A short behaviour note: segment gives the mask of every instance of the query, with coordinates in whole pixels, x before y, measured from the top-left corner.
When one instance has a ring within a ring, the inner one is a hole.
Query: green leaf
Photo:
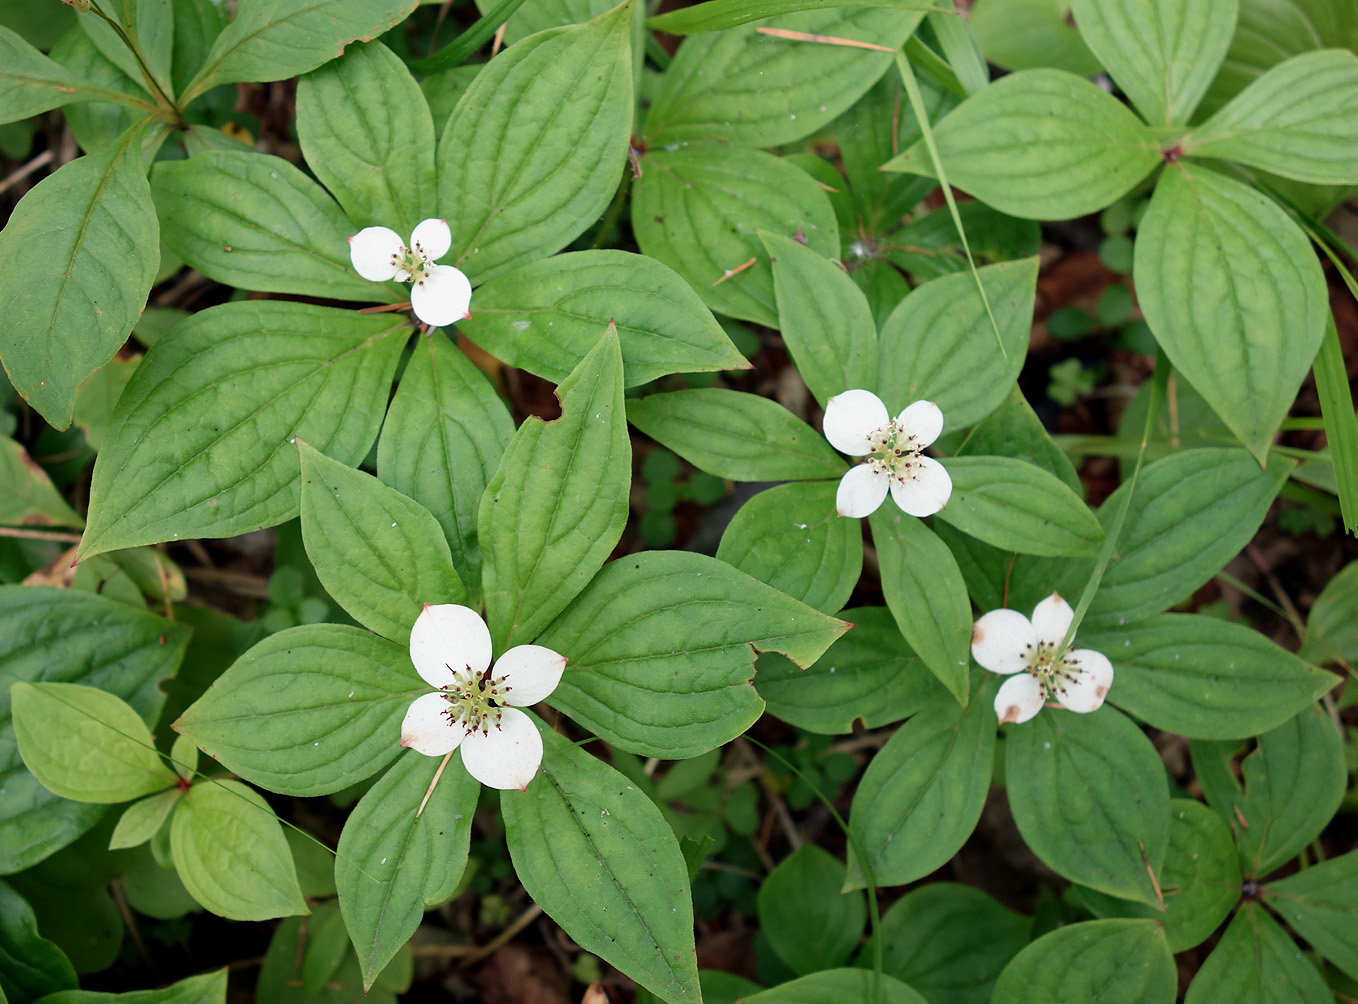
[[[1087,80],[1057,69],[1022,70],[1000,79],[964,102],[934,128],[934,138],[951,183],[1007,214],[1027,219],[1050,220],[1072,219],[1105,208],[1143,180],[1162,159],[1154,137],[1125,105]],[[922,140],[886,164],[882,169],[934,176],[932,162]]]
[[[1080,886],[1072,888],[1079,904],[1101,918],[1124,917],[1162,920],[1170,950],[1176,953],[1195,948],[1214,933],[1240,900],[1241,874],[1234,841],[1224,821],[1203,803],[1185,798],[1173,800],[1168,845],[1163,868],[1158,878],[1165,897],[1164,911],[1139,903],[1134,903]]]
[[[532,0],[520,4],[507,23],[504,38],[506,44],[513,44],[526,36],[541,31],[581,23],[606,12],[616,5],[610,0]],[[501,0],[476,0],[476,8],[486,17],[499,8]],[[644,11],[636,12],[644,16]]]
[[[757,663],[756,688],[771,714],[806,731],[823,734],[849,734],[859,721],[868,730],[899,721],[934,703],[946,690],[906,644],[889,611],[884,606],[843,610],[843,617],[853,623],[853,628],[834,642],[820,659],[806,669],[775,655],[762,655]]]
[[[140,360],[140,356],[122,359],[115,358],[93,374],[78,388],[73,414],[73,422],[84,433],[86,441],[93,450],[97,451],[102,448],[116,403]],[[134,330],[134,337],[142,324],[140,320]]]
[[[952,457],[945,466],[953,482],[953,493],[938,518],[985,542],[1003,550],[1042,555],[1094,555],[1105,537],[1097,519],[1076,493],[1054,475],[1038,466],[1005,456]]]
[[[1358,662],[1358,561],[1351,561],[1325,585],[1308,614],[1305,641],[1299,654],[1303,658],[1313,662]]]
[[[891,509],[880,508],[870,517],[873,539],[877,547],[883,593],[904,639],[961,705],[968,702],[968,655],[971,638],[972,619],[966,586],[956,562],[946,545],[919,519],[897,512],[893,503]]]
[[[541,771],[525,792],[505,791],[501,796],[507,843],[516,874],[531,897],[583,950],[594,953],[670,1004],[701,1000],[697,974],[690,889],[683,858],[671,829],[649,797],[611,768],[539,723],[545,749]]]
[[[1026,358],[1038,269],[1037,257],[978,268],[975,276],[960,273],[931,280],[914,289],[884,321],[880,335],[877,389],[891,407],[897,400],[901,407],[920,399],[933,400],[943,412],[948,429],[959,429],[974,424],[1000,405],[1010,393]],[[977,288],[977,276],[983,286],[1001,336],[999,347],[986,305]]]
[[[1246,626],[1203,616],[1168,613],[1139,622],[1080,634],[1080,645],[1103,653],[1114,663],[1116,677],[1110,697],[1116,704],[1157,728],[1195,739],[1238,739],[1253,736],[1281,725],[1339,682],[1334,676],[1317,670]]]
[[[971,12],[969,26],[988,60],[1008,71],[1052,66],[1082,76],[1094,76],[1100,72],[1101,66],[1071,22],[1068,0],[1010,0],[1004,3],[989,2],[976,5]]]
[[[477,289],[473,317],[459,323],[459,329],[502,361],[552,381],[561,381],[597,343],[598,333],[612,320],[619,329],[626,387],[638,386],[672,373],[749,368],[749,364],[737,350],[693,289],[672,269],[651,258],[618,250],[595,250],[561,254],[520,267]]]
[[[661,31],[680,36],[727,29],[777,15],[806,11],[852,7],[897,10],[930,10],[929,3],[907,0],[709,0],[690,7],[670,11],[647,20],[646,25],[649,30]]]
[[[482,69],[459,101],[443,131],[437,157],[439,202],[450,214],[455,264],[479,283],[561,249],[597,219],[618,187],[626,160],[634,110],[629,0],[585,24],[539,33],[509,47]]]
[[[1109,1004],[1173,1004],[1176,998],[1177,973],[1161,924],[1149,919],[1114,919],[1071,924],[1042,936],[1019,953],[1000,975],[992,998],[993,1004],[1019,1004],[1039,1000],[1049,1004],[1082,1004],[1092,1001]]]
[[[736,568],[786,594],[830,615],[842,608],[860,577],[863,556],[861,527],[857,521],[840,518],[835,510],[836,483],[829,481],[784,484],[759,493],[739,510],[724,532],[715,556]]]
[[[1246,0],[1241,5],[1236,31],[1226,58],[1203,103],[1200,113],[1207,114],[1220,108],[1271,67],[1283,60],[1318,48],[1350,47],[1358,30],[1358,11],[1349,5],[1322,0]]]
[[[549,702],[613,745],[643,755],[679,759],[695,756],[738,736],[758,718],[764,704],[750,684],[756,652],[778,651],[802,667],[813,664],[848,627],[712,558],[689,552],[647,551],[609,563],[538,640],[568,658],[567,670]]]
[[[83,522],[56,490],[44,469],[32,460],[26,450],[17,442],[7,437],[0,437],[0,524],[37,526],[52,525],[79,527]]]
[[[912,222],[886,236],[878,247],[884,258],[919,279],[926,280],[971,270],[956,225],[948,206],[931,211],[911,210]],[[1002,263],[1035,255],[1041,247],[1041,229],[1035,221],[1020,219],[996,210],[985,203],[972,200],[957,204],[958,215],[974,260]],[[899,174],[882,175],[928,189],[934,186],[930,179]],[[994,343],[993,329],[989,335]]]
[[[840,968],[811,974],[763,991],[739,997],[739,1004],[823,1004],[828,1001],[870,1001],[876,1004],[926,1004],[925,999],[914,990],[889,975],[877,975],[863,969]]]
[[[995,685],[978,687],[965,709],[950,695],[942,695],[903,724],[871,759],[854,795],[849,827],[857,846],[868,856],[868,870],[852,856],[846,885],[861,889],[869,879],[878,885],[902,885],[924,877],[948,862],[976,828],[988,793],[993,769],[996,732],[993,705]]]
[[[1335,998],[1315,968],[1298,949],[1294,941],[1256,902],[1245,902],[1212,952],[1200,967],[1185,995],[1185,1004],[1216,1004],[1223,1001],[1236,1001],[1249,1004],[1332,1004]]]
[[[1077,494],[1082,494],[1083,487],[1075,468],[1068,457],[1053,440],[1019,389],[1011,386],[1007,398],[983,420],[974,427],[964,443],[956,451],[956,457],[985,456],[1008,457],[1035,465],[1054,475]]]
[[[126,339],[146,302],[160,260],[158,227],[141,157],[143,129],[136,125],[108,147],[66,164],[33,187],[18,203],[0,235],[0,315],[6,319],[0,331],[0,355],[14,388],[53,426],[63,430],[70,424],[77,388],[84,379],[109,360]]]
[[[104,815],[104,807],[66,801],[55,796],[23,767],[11,729],[10,684],[15,681],[76,683],[103,691],[128,702],[146,724],[154,724],[165,699],[158,682],[174,673],[190,636],[187,628],[102,596],[41,587],[0,586],[0,666],[4,667],[4,685],[0,685],[0,777],[4,777],[5,799],[0,804],[0,873],[18,872],[44,859],[90,829]]]
[[[174,785],[177,779],[158,756],[150,732],[135,710],[118,697],[95,688],[65,683],[14,683],[10,688],[16,740],[25,764],[45,787],[61,797],[84,802],[112,803],[129,801]]]
[[[236,781],[227,780],[196,784],[189,789],[172,817],[170,836],[176,870],[191,895],[208,910],[232,920],[260,920],[309,913],[299,888],[290,850],[274,811],[258,793]]]
[[[332,793],[364,779],[385,765],[399,752],[399,726],[410,701],[428,688],[417,677],[405,648],[353,627],[329,624],[294,627],[268,637],[241,656],[175,724],[176,731],[190,737],[199,748],[245,779],[280,794],[315,795]]]
[[[1129,0],[1071,0],[1070,6],[1081,35],[1128,99],[1151,125],[1168,126],[1187,123],[1224,58],[1235,29],[1238,0],[1191,0],[1169,4],[1145,4]]]
[[[1277,728],[1260,736],[1257,748],[1242,761],[1243,787],[1228,773],[1220,785],[1202,785],[1213,808],[1232,827],[1241,856],[1241,864],[1247,878],[1261,877],[1294,857],[1321,833],[1340,805],[1344,794],[1346,773],[1342,740],[1334,725],[1319,707],[1312,706]],[[1217,744],[1193,743],[1193,760],[1198,763],[1200,745],[1208,752]],[[1223,747],[1228,756],[1234,744]]]
[[[360,277],[350,262],[347,240],[357,230],[330,196],[300,170],[283,159],[250,151],[209,151],[187,160],[159,162],[152,175],[156,206],[162,220],[165,246],[192,266],[218,282],[247,289],[363,301],[400,298],[396,286],[376,284]]]
[[[644,125],[650,147],[718,141],[746,148],[787,144],[816,132],[856,102],[891,65],[891,55],[848,47],[811,44],[766,36],[751,26],[687,40],[663,76]],[[902,45],[920,22],[926,3],[913,3],[914,10],[849,9],[810,11],[779,18],[778,28],[860,40],[894,49]]]
[[[180,98],[184,104],[214,86],[241,81],[276,81],[298,76],[340,56],[351,42],[372,40],[403,21],[417,7],[417,0],[383,0],[377,3],[364,3],[351,0],[244,0],[238,5],[235,20],[218,36],[196,77]]]
[[[755,395],[710,387],[658,394],[627,401],[627,417],[637,428],[704,471],[725,478],[741,481],[803,480],[843,476],[846,466],[824,438],[775,401]]]
[[[1161,176],[1136,237],[1134,274],[1139,300],[1148,324],[1176,370],[1182,373],[1261,463],[1323,341],[1327,303],[1323,273],[1307,239],[1280,207],[1248,186],[1207,169],[1180,162]]]
[[[1166,774],[1157,752],[1141,730],[1117,710],[1107,706],[1087,715],[1049,709],[1030,722],[1007,728],[1005,776],[1010,804],[1020,832],[1031,849],[1053,870],[1070,880],[1116,896],[1155,906],[1159,899],[1148,870],[1159,874],[1168,842],[1170,806]]]
[[[624,419],[622,362],[616,328],[612,325],[557,390],[563,414],[550,424],[531,416],[519,427],[482,499],[477,525],[485,559],[483,578],[488,623],[497,652],[505,650],[514,640],[529,642],[584,589],[619,540],[627,517],[632,453]]]
[[[457,883],[466,867],[472,819],[481,786],[462,768],[460,754],[445,765],[442,757],[425,757],[412,750],[404,752],[389,771],[366,794],[344,824],[335,858],[336,882],[345,923],[357,951],[366,991],[400,948],[410,941],[426,909],[442,902]],[[433,791],[426,803],[421,803],[433,783]]]
[[[989,1004],[996,977],[1008,962],[1028,943],[1033,919],[1016,914],[979,889],[949,882],[934,882],[916,888],[905,894],[886,911],[880,923],[885,971],[940,1004]],[[871,940],[857,959],[858,966],[869,967],[872,956]]]
[[[183,796],[183,791],[176,787],[151,796],[129,806],[123,813],[110,839],[109,850],[117,850],[138,846],[153,838],[169,817],[174,807]]]
[[[1113,559],[1087,612],[1084,624],[1109,628],[1153,615],[1186,599],[1240,551],[1256,533],[1270,505],[1294,464],[1289,460],[1273,456],[1264,470],[1242,449],[1205,449],[1180,451],[1143,468]],[[1124,493],[1132,489],[1126,482],[1099,508],[1100,521],[1106,530],[1122,506]],[[1077,576],[1076,590],[1085,580]]]
[[[1358,534],[1358,418],[1348,380],[1346,367],[1333,315],[1328,315],[1321,349],[1313,362],[1313,375],[1325,428],[1335,484],[1345,528],[1348,532]],[[1350,289],[1358,289],[1358,284],[1350,284]]]
[[[1227,916],[1238,901],[1241,878],[1233,841],[1229,831],[1221,819],[1201,802],[1176,798],[1171,803],[1170,837],[1161,880],[1165,897],[1165,931],[1171,951],[1178,953],[1197,946],[1207,939]]]
[[[21,36],[7,27],[0,25],[0,123],[15,122],[73,102],[110,101],[129,106],[150,109],[149,103],[132,98],[118,91],[94,87],[87,81],[46,56]]]
[[[810,249],[828,257],[840,253],[840,231],[829,198],[812,177],[793,164],[762,151],[718,147],[652,150],[641,161],[642,176],[633,185],[632,225],[641,250],[672,268],[688,281],[713,311],[777,328],[774,283],[766,249],[757,232],[763,230],[790,237],[801,233]]]
[[[761,932],[784,963],[799,976],[844,965],[861,939],[866,923],[865,898],[860,890],[842,894],[840,888],[844,867],[837,858],[814,844],[806,843],[798,848],[768,874],[758,891],[758,916]]]
[[[119,401],[107,441],[96,463],[91,489],[90,518],[78,556],[83,559],[106,550],[179,538],[229,536],[282,522],[299,512],[300,478],[292,437],[300,437],[341,463],[355,464],[365,456],[378,430],[392,376],[409,329],[384,317],[299,303],[258,301],[224,304],[195,314],[149,350]],[[202,421],[182,422],[182,414],[203,415]]]
[[[343,56],[323,65],[298,81],[296,127],[305,160],[357,227],[384,225],[408,238],[417,223],[435,213],[434,123],[419,87],[401,60],[380,42],[348,47]]]
[[[168,90],[170,86],[170,68],[174,26],[171,0],[107,0],[102,6],[104,13],[120,26],[124,33],[135,42],[142,55],[146,71],[142,67],[132,49],[119,35],[109,23],[95,16],[79,18],[78,24],[104,56],[119,67],[127,77],[145,87],[153,86],[146,82],[147,71],[161,88]]]
[[[872,387],[876,374],[878,333],[866,299],[841,266],[801,243],[778,234],[761,232],[759,236],[767,250],[772,266],[780,330],[801,375],[823,408],[830,398],[848,389]]]
[[[1353,127],[1353,109],[1358,102],[1358,55],[1343,49],[1326,49],[1297,55],[1269,69],[1216,114],[1184,138],[1180,145],[1186,155],[1232,160],[1295,180],[1317,184],[1358,184],[1358,136]]]
[[[72,104],[64,107],[63,116],[80,146],[88,153],[99,151],[111,144],[124,132],[143,119],[150,109],[146,88],[131,79],[99,50],[86,32],[78,26],[60,37],[50,51],[51,58],[67,70],[81,77],[86,86],[93,86],[122,95],[122,99]]]
[[[43,998],[42,1004],[226,1004],[228,969],[223,968],[216,971],[186,978],[172,985],[159,990],[135,991],[119,994],[79,990],[62,991]]]
[[[417,501],[439,521],[449,545],[454,567],[472,599],[480,600],[482,554],[476,526],[481,497],[515,431],[509,412],[487,379],[445,335],[437,331],[418,340],[390,406],[377,447],[377,470],[384,483]]]
[[[1262,891],[1263,900],[1320,953],[1354,979],[1358,979],[1358,852],[1351,851],[1343,856],[1313,864],[1291,876],[1267,884]]]
[[[34,912],[26,900],[5,882],[0,881],[0,998],[14,1003],[35,1000],[47,994],[77,987],[77,976],[70,962],[58,946],[40,935]]]
[[[202,4],[192,0],[172,0],[173,20],[172,82],[175,91],[182,93],[205,60],[218,35],[227,27],[229,20],[226,10],[213,4]]]
[[[425,604],[462,602],[467,594],[453,567],[451,555],[437,520],[422,506],[367,474],[332,460],[298,439],[301,462],[301,528],[306,551],[326,592],[361,624],[401,645],[408,642],[411,627]]]

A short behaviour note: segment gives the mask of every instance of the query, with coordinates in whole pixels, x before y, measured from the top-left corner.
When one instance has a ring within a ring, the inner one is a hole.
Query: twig
[[[466,956],[460,964],[464,966],[472,964],[489,955],[507,943],[542,913],[542,908],[535,903],[526,910],[488,944],[477,949]]]
[[[733,276],[753,266],[756,262],[758,258],[752,257],[752,258],[733,269],[727,269],[721,277],[712,283],[714,287],[724,282]]]
[[[65,543],[79,544],[83,537],[79,534],[56,531],[50,531],[30,530],[18,528],[0,527],[0,537],[5,537],[40,540],[55,541]]]
[[[260,577],[244,573],[212,568],[185,568],[184,572],[187,578],[208,584],[224,587],[240,595],[263,599],[268,597],[267,581]]]
[[[873,50],[894,54],[897,50],[872,43],[840,37],[795,31],[787,29],[771,27],[758,27],[757,32],[775,37],[798,41],[803,41]]]
[[[54,158],[54,152],[49,148],[0,181],[0,194],[10,187],[51,162]]]
[[[443,759],[439,765],[433,778],[415,814],[417,818],[421,815],[439,780],[452,754],[451,750]]]

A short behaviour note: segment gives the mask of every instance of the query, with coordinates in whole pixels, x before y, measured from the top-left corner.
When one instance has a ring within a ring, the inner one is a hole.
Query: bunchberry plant
[[[524,1000],[522,950],[544,959],[566,1000],[681,1004],[823,1000],[903,1004],[1155,1004],[1358,998],[1358,850],[1338,813],[1351,813],[1358,573],[1349,536],[1314,548],[1282,506],[1305,506],[1358,530],[1358,426],[1350,387],[1354,250],[1338,214],[1358,189],[1358,10],[1341,0],[978,0],[930,5],[893,0],[627,0],[392,0],[0,0],[0,361],[0,918],[0,1000],[76,1004],[124,990],[145,1002],[389,1000],[427,980]],[[1058,410],[1041,385],[1073,366],[1091,381]]]

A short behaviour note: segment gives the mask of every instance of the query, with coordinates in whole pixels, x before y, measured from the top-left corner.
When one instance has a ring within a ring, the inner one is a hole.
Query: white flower
[[[481,616],[465,606],[446,604],[424,607],[411,630],[410,654],[418,674],[437,691],[420,697],[411,703],[403,722],[400,743],[428,756],[442,756],[461,746],[463,766],[481,783],[499,789],[525,789],[541,763],[543,744],[531,718],[518,709],[544,700],[559,684],[566,662],[565,657],[538,645],[520,645],[506,651],[491,669],[492,640]]]
[[[454,266],[432,264],[451,248],[451,231],[444,219],[425,219],[414,228],[408,247],[394,230],[384,227],[368,227],[348,239],[352,264],[361,277],[374,281],[412,281],[411,306],[420,320],[432,326],[443,326],[467,317],[472,291],[468,278]]]
[[[987,670],[1012,677],[1001,686],[995,700],[995,710],[1000,722],[1023,723],[1034,717],[1050,698],[1069,710],[1086,714],[1101,707],[1114,678],[1113,666],[1106,656],[1090,649],[1068,649],[1060,659],[1053,658],[1075,615],[1066,600],[1054,593],[1036,605],[1031,621],[1016,611],[1002,608],[986,613],[974,624],[971,651],[977,663]]]
[[[952,481],[941,463],[921,454],[942,432],[943,414],[933,402],[917,401],[905,408],[894,421],[883,403],[873,392],[852,388],[828,400],[823,425],[825,437],[838,451],[853,456],[871,456],[868,462],[851,468],[841,480],[835,503],[841,516],[866,517],[879,507],[889,491],[894,501],[907,514],[919,517],[935,514],[946,505],[952,490]]]

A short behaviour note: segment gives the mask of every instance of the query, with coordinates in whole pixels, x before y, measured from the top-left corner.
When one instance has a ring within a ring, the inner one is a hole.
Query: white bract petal
[[[1072,649],[1066,653],[1062,663],[1073,672],[1073,679],[1067,678],[1054,685],[1054,696],[1062,706],[1074,712],[1087,713],[1098,709],[1103,703],[1113,680],[1114,670],[1110,661],[1102,654],[1096,651],[1084,649]]]
[[[1038,680],[1029,674],[1023,673],[1009,678],[1000,687],[995,699],[994,706],[999,723],[1023,723],[1034,717],[1044,705],[1045,699],[1041,685]]]
[[[1082,713],[1092,712],[1102,705],[1114,679],[1113,664],[1101,653],[1086,649],[1072,649],[1058,658],[1058,646],[1074,620],[1074,612],[1060,595],[1053,593],[1037,605],[1031,621],[1012,609],[991,610],[976,622],[973,629],[972,653],[978,664],[991,671],[1011,676],[1000,688],[994,707],[1001,722],[1019,723],[1029,720],[1044,703],[1053,699],[1069,710]]]
[[[952,489],[951,479],[941,463],[929,457],[920,457],[916,460],[913,476],[905,479],[891,478],[891,493],[894,501],[907,514],[918,517],[929,516],[941,510],[949,500]]]
[[[1035,649],[1037,637],[1030,620],[1013,609],[1002,608],[988,612],[976,621],[973,627],[971,650],[973,657],[978,664],[989,671],[1006,675],[1017,673],[1028,668],[1028,657]]]
[[[433,265],[426,270],[423,276],[415,278],[411,294],[412,308],[421,321],[436,327],[448,325],[469,316],[468,312],[472,291],[469,280],[461,271],[451,266]]]
[[[438,689],[413,701],[402,723],[401,744],[429,756],[442,756],[460,747],[464,766],[480,782],[496,788],[526,788],[541,763],[543,745],[534,720],[516,708],[536,703],[550,694],[560,681],[567,659],[544,646],[524,645],[507,650],[491,670],[492,639],[484,622],[472,609],[456,604],[426,605],[411,629],[411,658],[422,678]]]
[[[1062,641],[1074,618],[1074,611],[1066,601],[1058,594],[1054,592],[1038,603],[1033,612],[1032,621],[1038,640],[1056,646]]]
[[[943,414],[934,402],[921,400],[913,403],[901,412],[897,419],[897,424],[905,435],[913,438],[919,447],[927,447],[937,439],[943,428],[944,420]]]
[[[410,638],[411,660],[422,679],[436,690],[451,686],[459,673],[481,674],[490,665],[492,652],[491,637],[485,623],[475,611],[458,604],[442,604],[424,607],[412,628]]]
[[[352,265],[363,278],[375,281],[386,281],[395,278],[400,270],[405,249],[401,237],[394,231],[385,227],[368,227],[348,239]]]
[[[411,235],[411,249],[426,256],[430,261],[435,261],[447,253],[451,246],[452,237],[450,229],[445,219],[432,218],[424,220],[415,227]]]
[[[567,661],[564,657],[545,647],[534,645],[521,645],[507,650],[495,663],[493,677],[504,683],[505,704],[517,707],[527,707],[542,701],[553,692],[559,683]]]
[[[411,703],[402,723],[400,745],[414,749],[425,756],[442,756],[452,751],[461,743],[465,735],[465,730],[452,724],[447,713],[450,706],[442,693],[424,694]]]
[[[497,728],[469,734],[462,745],[462,762],[470,775],[487,786],[499,789],[526,789],[540,766],[543,752],[542,739],[533,721],[524,713],[512,707],[503,709],[503,716]]]
[[[852,468],[841,478],[836,495],[836,509],[840,516],[859,518],[868,516],[880,506],[888,493],[890,478],[888,474],[876,471],[871,465],[863,464]]]
[[[862,389],[852,389],[835,396],[828,401],[823,421],[824,434],[833,447],[843,453],[853,456],[863,456],[872,452],[874,447],[871,441],[872,433],[887,426],[890,420],[886,407],[876,394]]]

